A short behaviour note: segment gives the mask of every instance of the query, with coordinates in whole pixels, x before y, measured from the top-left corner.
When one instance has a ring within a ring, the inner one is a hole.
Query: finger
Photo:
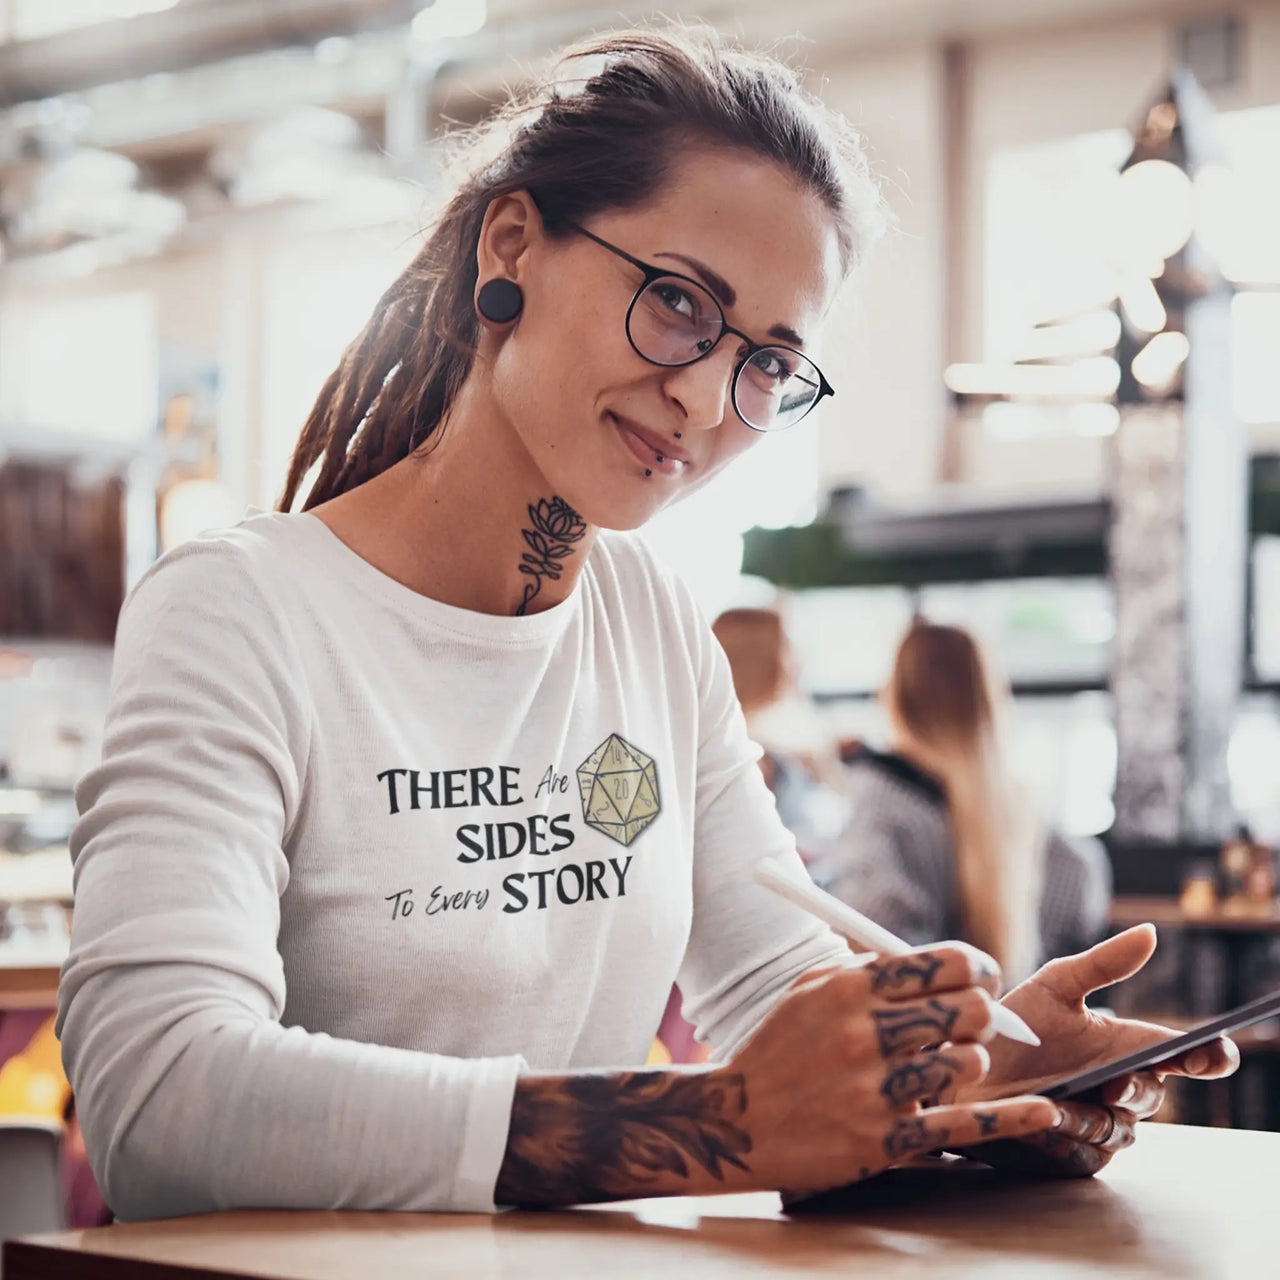
[[[948,1106],[926,1109],[911,1117],[899,1116],[892,1124],[884,1139],[886,1157],[895,1159],[929,1150],[970,1146],[1002,1138],[1020,1138],[1030,1134],[1050,1130],[1061,1114],[1058,1105],[1045,1098],[1021,1097],[979,1106]]]
[[[1126,1112],[1079,1102],[1062,1102],[1062,1121],[1052,1131],[1059,1136],[1094,1147],[1105,1152],[1115,1152],[1132,1144],[1136,1137],[1135,1122]]]
[[[1165,1099],[1165,1088],[1159,1077],[1153,1072],[1141,1072],[1124,1075],[1106,1083],[1101,1090],[1102,1105],[1123,1109],[1138,1120],[1150,1118],[1159,1111]]]
[[[1154,926],[1142,923],[1096,945],[1085,952],[1051,961],[1039,971],[1038,980],[1061,999],[1071,1004],[1081,1003],[1086,995],[1131,976],[1143,967],[1150,958],[1156,946],[1156,934]]]
[[[1234,1041],[1225,1036],[1213,1042],[1188,1051],[1166,1063],[1159,1064],[1158,1070],[1163,1075],[1180,1075],[1204,1079],[1219,1078],[1233,1074],[1240,1065],[1239,1051]]]
[[[1112,1159],[1112,1154],[1097,1147],[1071,1139],[1053,1130],[1030,1134],[1008,1152],[1002,1152],[1001,1167],[1020,1168],[1024,1171],[1071,1177],[1089,1177],[1100,1171]],[[1026,1154],[1026,1159],[1019,1162],[1018,1155]]]
[[[993,958],[978,949],[962,942],[950,942],[916,950],[897,956],[882,956],[865,967],[873,994],[887,1000],[906,1000],[937,993],[978,986],[995,995],[1001,990],[1001,972]]]
[[[920,1103],[936,1105],[939,1100],[952,1097],[957,1086],[976,1082],[984,1077],[990,1066],[990,1058],[985,1048],[977,1044],[959,1044],[889,1064],[879,1091],[889,1107],[897,1109]]]
[[[873,1007],[870,1012],[875,1034],[875,1043],[882,1058],[891,1059],[915,1053],[927,1047],[954,1041],[987,1041],[993,1036],[992,1015],[995,1003],[985,990],[972,988],[919,1001]]]

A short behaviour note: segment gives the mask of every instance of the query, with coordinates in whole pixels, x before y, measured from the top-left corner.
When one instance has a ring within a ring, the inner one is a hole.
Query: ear
[[[497,198],[489,204],[483,220],[477,246],[478,279],[481,284],[497,276],[520,283],[520,270],[531,244],[543,234],[542,221],[538,210],[528,192],[521,190]]]

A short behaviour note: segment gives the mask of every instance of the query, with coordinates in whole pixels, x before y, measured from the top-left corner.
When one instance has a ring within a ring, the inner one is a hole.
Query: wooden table
[[[1152,1280],[1217,1280],[1280,1274],[1276,1174],[1280,1167],[1280,1135],[1146,1124],[1138,1142],[1097,1179],[1067,1182],[1014,1180],[967,1163],[892,1172],[842,1196],[835,1210],[787,1217],[776,1194],[645,1201],[570,1210],[483,1215],[243,1212],[65,1232],[8,1243],[4,1253],[4,1280],[176,1280],[180,1277],[254,1277],[275,1280],[398,1280],[402,1277],[442,1277],[451,1280],[725,1280],[838,1276],[845,1280],[1000,1277],[1017,1280],[1143,1277]]]
[[[1233,933],[1280,933],[1280,902],[1255,905],[1217,905],[1210,911],[1198,914],[1185,914],[1177,898],[1152,896],[1119,896],[1113,900],[1109,913],[1109,922],[1118,929],[1149,922],[1159,927],[1172,927]]]

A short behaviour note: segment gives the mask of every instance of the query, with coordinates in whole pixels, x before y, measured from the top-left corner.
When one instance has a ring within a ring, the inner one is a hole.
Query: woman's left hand
[[[1126,930],[1083,953],[1051,961],[1002,999],[1036,1031],[1042,1044],[1030,1047],[999,1036],[987,1044],[992,1066],[984,1079],[955,1100],[969,1102],[1034,1092],[1037,1085],[1137,1051],[1176,1033],[1151,1023],[1113,1018],[1085,1007],[1087,994],[1127,978],[1142,968],[1156,948],[1155,928],[1145,924]],[[1120,1077],[1104,1085],[1096,1102],[1063,1101],[1064,1124],[1057,1130],[982,1148],[975,1156],[998,1166],[1078,1176],[1092,1175],[1106,1165],[1114,1153],[1133,1143],[1135,1122],[1157,1113],[1164,1099],[1164,1076],[1179,1075],[1205,1079],[1229,1076],[1239,1065],[1239,1051],[1230,1039],[1221,1038],[1146,1072]]]

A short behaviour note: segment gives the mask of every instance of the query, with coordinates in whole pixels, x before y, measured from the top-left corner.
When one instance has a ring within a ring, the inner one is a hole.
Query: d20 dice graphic
[[[577,770],[584,819],[587,824],[625,846],[630,844],[661,812],[656,764],[652,758],[613,733],[588,758]]]

